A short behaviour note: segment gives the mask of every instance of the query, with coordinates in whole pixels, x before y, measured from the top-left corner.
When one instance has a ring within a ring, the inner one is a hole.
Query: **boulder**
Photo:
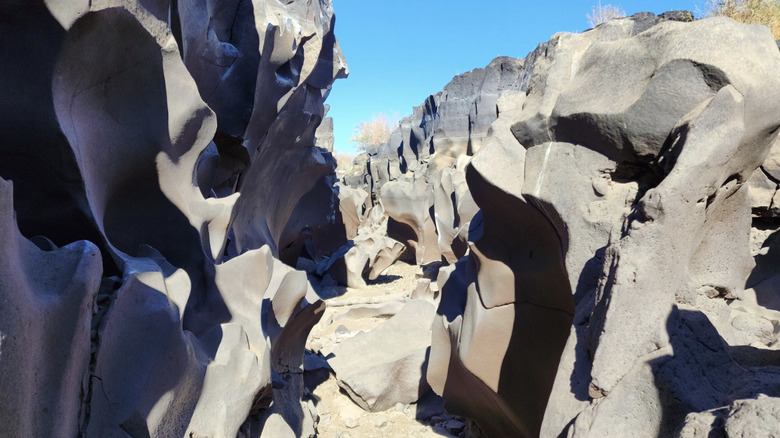
[[[431,336],[431,325],[436,309],[431,303],[420,300],[411,300],[395,315],[379,326],[368,332],[362,332],[342,342],[327,359],[335,373],[339,384],[359,406],[366,410],[374,412],[386,410],[392,408],[398,403],[409,404],[419,399],[429,388],[425,378],[425,372]]]
[[[780,397],[769,397],[760,393],[755,399],[738,400],[732,403],[725,421],[725,431],[728,437],[767,437],[775,435],[780,431]]]
[[[469,224],[478,209],[469,191],[466,181],[464,168],[467,164],[467,160],[461,160],[461,166],[444,168],[438,174],[432,187],[434,192],[434,203],[436,232],[438,236],[438,249],[443,259],[452,264],[465,254],[468,248],[467,243]]]
[[[365,280],[375,280],[385,270],[397,260],[405,249],[404,245],[388,237],[376,233],[365,235],[360,235],[356,237],[331,256],[323,260],[317,265],[316,272],[321,277],[327,272],[339,283],[354,288],[362,288],[366,286]]]
[[[777,420],[780,416],[780,398],[770,397],[760,393],[756,398],[735,400],[731,405],[709,412],[692,413],[687,416],[684,424],[679,433],[679,437],[690,438],[702,438],[715,435],[733,437],[771,437],[776,435],[780,427]]]
[[[440,260],[440,255],[438,249],[436,229],[429,211],[431,207],[433,194],[424,179],[416,179],[412,181],[402,180],[389,182],[382,187],[379,194],[383,208],[392,221],[388,223],[388,235],[392,238],[402,242],[413,251],[414,258],[410,256],[409,261],[418,264],[427,264]]]

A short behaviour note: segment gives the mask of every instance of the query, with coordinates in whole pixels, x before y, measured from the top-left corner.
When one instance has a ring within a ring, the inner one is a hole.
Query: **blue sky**
[[[485,66],[496,56],[524,57],[539,44],[559,31],[580,32],[588,28],[587,15],[598,0],[570,0],[550,1],[494,0],[483,2],[472,0],[332,0],[336,18],[335,32],[350,69],[349,78],[337,80],[326,102],[331,106],[329,114],[334,120],[335,148],[337,152],[353,154],[357,145],[348,141],[358,123],[380,113],[402,117],[411,113],[413,107],[422,104],[428,95],[438,92],[457,74]],[[697,10],[705,10],[706,0],[629,0],[617,1],[603,0],[602,4],[611,4],[621,7],[628,15],[645,11],[659,13],[670,10],[691,10],[698,17]]]

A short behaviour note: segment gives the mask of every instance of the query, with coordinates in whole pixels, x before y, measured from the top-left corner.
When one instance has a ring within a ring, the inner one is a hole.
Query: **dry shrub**
[[[592,6],[592,12],[587,15],[588,23],[591,28],[615,18],[621,18],[626,17],[625,11],[618,6],[615,6],[610,4],[602,5],[600,1],[596,5]]]
[[[364,151],[370,148],[375,148],[384,144],[388,141],[393,128],[398,124],[396,117],[392,120],[382,113],[377,114],[379,115],[374,115],[370,121],[363,121],[358,124],[354,131],[354,135],[348,140],[351,142],[357,142],[360,151]]]
[[[354,163],[355,155],[353,154],[342,152],[334,151],[333,154],[336,160],[337,164],[337,170],[345,172],[352,168]]]
[[[740,22],[765,25],[769,28],[775,39],[780,39],[780,1],[768,0],[711,0],[708,5],[707,15],[712,16],[726,16]]]

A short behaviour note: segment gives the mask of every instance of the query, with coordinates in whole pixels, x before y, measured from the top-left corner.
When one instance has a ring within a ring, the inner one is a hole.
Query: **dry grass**
[[[587,15],[588,23],[591,28],[595,27],[598,25],[615,18],[622,18],[626,16],[625,11],[618,6],[616,6],[609,4],[602,5],[600,0],[596,5],[592,6],[592,12]]]
[[[775,39],[780,39],[780,1],[770,0],[710,0],[706,14],[710,16],[726,16],[740,22],[765,25],[769,28]]]

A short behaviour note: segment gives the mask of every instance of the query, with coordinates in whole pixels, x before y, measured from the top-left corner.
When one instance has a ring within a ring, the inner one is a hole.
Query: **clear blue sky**
[[[338,152],[353,154],[357,145],[348,141],[358,123],[380,113],[402,117],[411,113],[413,107],[422,104],[428,95],[438,92],[457,74],[485,66],[496,56],[524,57],[539,44],[559,31],[580,32],[588,28],[587,15],[598,0],[523,1],[519,0],[495,0],[483,2],[471,0],[332,0],[336,18],[335,32],[349,66],[349,78],[337,80],[326,102],[331,106],[329,114],[334,120],[335,148]],[[659,13],[670,10],[691,10],[698,17],[707,0],[602,0],[602,4],[611,4],[621,7],[628,15],[645,11]]]

